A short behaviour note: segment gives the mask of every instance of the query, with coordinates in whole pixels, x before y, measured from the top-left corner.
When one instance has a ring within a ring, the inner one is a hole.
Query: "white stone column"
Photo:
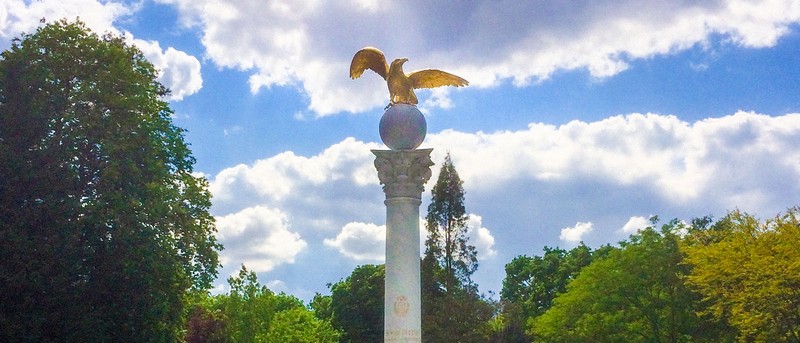
[[[384,342],[421,342],[421,307],[419,217],[419,209],[424,185],[431,177],[430,167],[434,164],[430,158],[431,148],[417,150],[371,150],[376,155],[375,166],[386,197],[387,216],[386,223],[385,300],[384,314],[385,318],[384,331]]]

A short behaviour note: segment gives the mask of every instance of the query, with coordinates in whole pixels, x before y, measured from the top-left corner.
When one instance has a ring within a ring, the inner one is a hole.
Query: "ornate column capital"
[[[413,150],[371,150],[376,156],[374,164],[378,172],[379,179],[387,199],[398,197],[408,197],[417,199],[421,199],[421,194],[424,190],[424,185],[430,178],[432,174],[430,167],[435,165],[429,156],[433,149],[417,149]]]

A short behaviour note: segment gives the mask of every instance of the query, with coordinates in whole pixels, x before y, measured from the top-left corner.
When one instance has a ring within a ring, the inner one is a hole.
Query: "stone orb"
[[[387,109],[380,120],[379,127],[380,136],[385,145],[393,150],[410,150],[415,149],[420,146],[426,136],[427,126],[424,116],[415,106],[406,104],[395,104]]]

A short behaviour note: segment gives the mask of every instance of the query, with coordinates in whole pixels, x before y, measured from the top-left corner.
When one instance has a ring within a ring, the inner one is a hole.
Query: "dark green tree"
[[[429,205],[425,223],[428,234],[425,244],[425,256],[427,265],[436,264],[440,269],[443,290],[447,291],[454,287],[472,284],[471,276],[478,268],[476,248],[469,244],[467,234],[467,224],[468,216],[465,211],[463,182],[457,172],[448,153],[442,166],[436,183],[431,192],[432,197]]]
[[[317,292],[309,304],[309,308],[313,311],[316,317],[322,320],[332,321],[333,315],[332,303],[332,299],[331,295],[324,295]],[[328,284],[329,288],[332,285]]]
[[[422,274],[422,340],[428,342],[487,342],[490,332],[490,320],[494,313],[494,307],[479,294],[477,285],[471,280],[471,276],[478,268],[476,248],[469,244],[466,224],[468,217],[465,210],[463,184],[448,153],[442,166],[436,183],[432,190],[432,197],[426,218],[426,225],[428,236],[425,242],[425,254],[421,264]]]
[[[194,160],[183,138],[183,130],[171,124],[172,111],[162,99],[169,91],[156,81],[157,72],[140,51],[120,37],[94,35],[81,23],[61,21],[40,28],[13,41],[10,50],[3,52],[0,61],[0,261],[0,336],[9,341],[62,342],[104,342],[117,341],[168,342],[178,340],[184,319],[184,294],[191,288],[208,288],[216,275],[218,249],[206,180],[192,175]]]
[[[545,247],[543,256],[519,256],[515,258],[505,266],[506,275],[500,295],[503,312],[504,323],[503,342],[529,342],[530,338],[525,335],[525,324],[528,319],[540,316],[552,306],[553,299],[559,294],[565,292],[568,283],[577,276],[578,272],[584,267],[590,264],[595,255],[590,248],[582,244],[568,251],[560,248]]]
[[[383,342],[384,336],[384,294],[385,270],[384,265],[363,265],[356,268],[345,280],[337,282],[331,286],[331,292],[330,311],[332,315],[333,327],[342,332],[342,343],[358,343]]]
[[[187,321],[187,326],[185,339],[186,343],[223,343],[227,342],[226,331],[226,323],[223,313],[217,309],[212,308],[209,304],[194,304],[191,308]]]

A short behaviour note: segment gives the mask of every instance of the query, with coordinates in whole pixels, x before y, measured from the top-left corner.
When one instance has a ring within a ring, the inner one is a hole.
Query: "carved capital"
[[[374,164],[378,172],[379,179],[387,198],[402,197],[421,198],[421,194],[424,190],[424,185],[430,178],[432,174],[430,167],[434,164],[430,158],[430,154],[433,149],[418,149],[416,150],[371,150],[376,156]]]

